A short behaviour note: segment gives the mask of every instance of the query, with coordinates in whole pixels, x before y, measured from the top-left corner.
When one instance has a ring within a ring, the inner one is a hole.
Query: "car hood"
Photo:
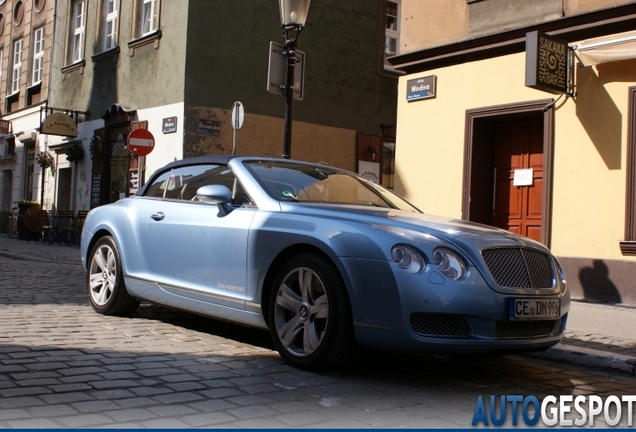
[[[547,250],[543,245],[531,239],[508,231],[483,224],[446,217],[406,211],[371,207],[304,204],[294,204],[295,212],[306,213],[312,215],[344,220],[372,225],[386,226],[411,230],[430,235],[454,244],[461,248],[481,250],[488,247],[498,246],[507,247],[532,247]]]

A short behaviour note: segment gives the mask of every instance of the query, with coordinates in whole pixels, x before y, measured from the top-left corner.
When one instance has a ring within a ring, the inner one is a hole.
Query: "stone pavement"
[[[636,373],[636,308],[614,305],[589,303],[573,300],[567,326],[566,336],[558,345],[544,352],[529,354],[534,357],[599,368],[606,368],[625,372],[632,375]],[[79,250],[78,246],[58,246],[12,239],[3,234],[0,237],[0,257],[3,256],[24,260],[52,262],[73,262],[80,263]]]

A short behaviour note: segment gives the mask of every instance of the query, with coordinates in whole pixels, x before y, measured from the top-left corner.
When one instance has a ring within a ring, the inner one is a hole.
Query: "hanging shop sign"
[[[44,120],[41,126],[41,133],[44,134],[71,137],[77,137],[78,133],[76,124],[72,117],[63,113],[53,113]]]
[[[568,94],[568,68],[570,51],[567,41],[536,31],[526,34],[526,69],[525,86],[556,94],[563,93]]]
[[[434,98],[436,95],[436,76],[434,75],[413,79],[407,81],[407,88],[406,97],[407,101],[413,101],[423,99]]]

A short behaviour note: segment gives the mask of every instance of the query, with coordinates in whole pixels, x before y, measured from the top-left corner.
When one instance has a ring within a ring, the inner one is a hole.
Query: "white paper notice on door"
[[[527,169],[515,169],[514,173],[513,184],[515,186],[531,186],[533,183],[533,168]]]

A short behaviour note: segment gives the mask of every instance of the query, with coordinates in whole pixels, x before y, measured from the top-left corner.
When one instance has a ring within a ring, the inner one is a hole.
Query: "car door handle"
[[[151,218],[156,221],[160,221],[164,219],[165,217],[165,216],[162,212],[158,212],[151,215]]]

